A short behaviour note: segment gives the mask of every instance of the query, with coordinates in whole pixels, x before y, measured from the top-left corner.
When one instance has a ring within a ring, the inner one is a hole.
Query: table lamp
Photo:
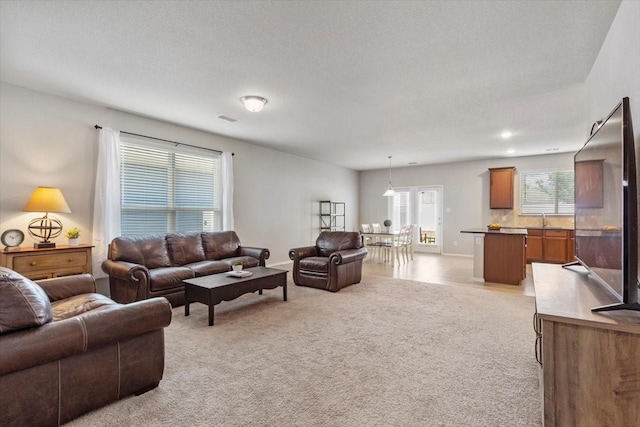
[[[44,217],[35,219],[30,222],[28,228],[28,233],[33,237],[42,241],[34,244],[34,248],[38,249],[55,247],[55,243],[49,240],[56,237],[62,233],[62,223],[57,219],[49,216],[49,212],[60,213],[72,213],[60,189],[49,187],[38,187],[33,193],[30,199],[22,211],[29,212],[45,212]]]

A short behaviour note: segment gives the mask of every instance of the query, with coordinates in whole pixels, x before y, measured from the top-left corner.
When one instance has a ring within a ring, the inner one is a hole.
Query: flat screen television
[[[572,264],[580,264],[617,299],[614,304],[593,308],[592,311],[624,310],[640,310],[638,299],[638,208],[637,200],[638,186],[634,141],[629,102],[629,98],[624,98],[598,127],[594,126],[590,137],[574,157],[575,185],[575,255],[577,262]]]

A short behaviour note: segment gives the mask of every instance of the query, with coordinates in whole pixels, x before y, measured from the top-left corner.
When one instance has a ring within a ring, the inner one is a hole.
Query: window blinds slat
[[[392,212],[391,219],[393,228],[397,230],[403,225],[409,224],[409,218],[411,206],[410,191],[399,189],[396,188],[392,203]]]
[[[207,150],[197,154],[191,146],[184,150],[164,144],[155,144],[150,141],[139,142],[137,138],[128,139],[123,135],[121,153],[122,225],[122,235],[164,234],[168,232],[209,231],[221,230],[221,163],[219,154]]]
[[[572,169],[567,171],[554,171],[520,172],[520,214],[562,214],[571,215],[574,211],[574,174]]]

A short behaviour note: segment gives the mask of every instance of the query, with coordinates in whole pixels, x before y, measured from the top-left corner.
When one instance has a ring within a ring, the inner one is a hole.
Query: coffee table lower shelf
[[[246,269],[246,271],[253,272],[251,276],[244,278],[233,277],[223,273],[184,280],[185,288],[185,316],[189,316],[190,302],[199,302],[207,305],[209,312],[209,326],[214,325],[214,306],[223,301],[230,301],[244,294],[258,291],[261,296],[263,289],[273,289],[283,286],[283,301],[287,301],[287,271],[260,266]]]

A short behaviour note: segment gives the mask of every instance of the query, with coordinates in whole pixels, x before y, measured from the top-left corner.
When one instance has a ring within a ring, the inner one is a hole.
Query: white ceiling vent
[[[221,114],[217,116],[218,118],[232,123],[237,121],[238,120]]]

